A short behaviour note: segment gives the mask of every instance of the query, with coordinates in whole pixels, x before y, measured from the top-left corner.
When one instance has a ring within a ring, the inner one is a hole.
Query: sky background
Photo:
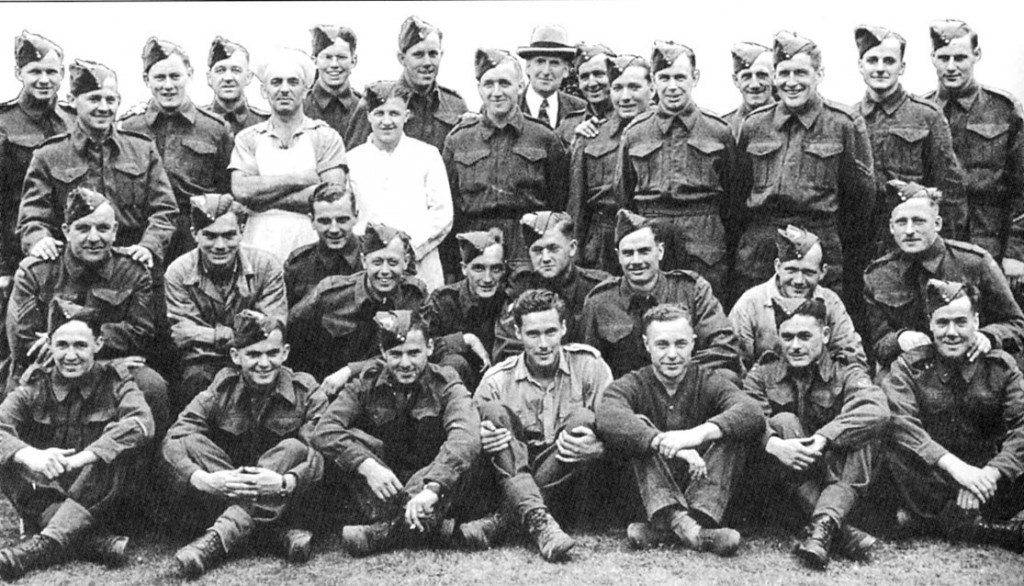
[[[0,76],[0,99],[14,98],[21,86],[13,76],[13,38],[24,28],[52,39],[64,48],[67,62],[76,57],[102,62],[118,73],[124,108],[149,98],[141,77],[141,50],[149,35],[180,43],[189,53],[196,71],[189,91],[198,105],[206,104],[213,98],[204,78],[210,41],[218,34],[247,46],[255,62],[267,48],[277,45],[311,50],[309,28],[315,24],[338,24],[352,27],[358,35],[358,63],[352,78],[356,89],[379,79],[394,79],[400,70],[395,57],[399,24],[413,13],[443,29],[445,57],[440,70],[440,83],[461,93],[472,109],[479,105],[473,74],[473,55],[477,47],[516,48],[527,44],[534,25],[555,22],[567,28],[571,41],[602,42],[618,52],[648,56],[653,39],[682,41],[694,49],[701,78],[694,97],[701,106],[723,114],[737,106],[739,98],[731,81],[730,45],[737,41],[753,41],[768,45],[777,30],[792,30],[817,42],[822,49],[826,75],[820,91],[831,100],[852,104],[863,96],[852,30],[858,23],[886,26],[908,38],[904,86],[913,93],[926,93],[936,85],[930,58],[929,21],[942,18],[960,18],[978,30],[984,57],[975,71],[980,81],[1024,97],[1024,36],[1019,27],[1024,18],[1024,4],[991,0],[964,1],[934,0],[926,4],[880,0],[834,3],[804,0],[773,2],[722,1],[580,0],[575,1],[379,2],[48,2],[0,3],[0,39],[7,38],[8,53],[0,56],[0,70],[11,72]],[[255,80],[248,90],[252,103],[263,106]],[[67,79],[60,95],[66,95]]]

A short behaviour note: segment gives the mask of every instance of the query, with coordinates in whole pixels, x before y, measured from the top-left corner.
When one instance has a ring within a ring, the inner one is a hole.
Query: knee
[[[281,441],[275,447],[275,451],[279,452],[285,459],[299,461],[304,460],[308,454],[310,448],[300,440],[295,438],[289,438]]]
[[[471,381],[474,373],[468,360],[462,355],[455,353],[446,353],[437,363],[442,366],[447,366],[455,370],[459,375],[463,382]]]
[[[803,437],[805,436],[802,424],[797,416],[792,413],[779,413],[769,418],[768,421],[770,428],[784,439],[789,439]]]
[[[585,408],[579,408],[571,413],[565,422],[564,429],[571,430],[581,426],[592,430],[596,430],[596,418],[594,412]]]
[[[512,419],[511,414],[506,406],[496,401],[489,401],[478,404],[478,409],[481,421],[488,421],[492,423],[497,427],[509,429],[512,427]]]

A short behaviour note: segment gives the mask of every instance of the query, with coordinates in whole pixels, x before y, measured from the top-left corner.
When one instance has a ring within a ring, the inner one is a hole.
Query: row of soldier
[[[155,99],[114,128],[117,78],[102,65],[79,61],[71,68],[75,128],[29,152],[18,235],[28,256],[16,273],[8,314],[10,413],[41,404],[62,408],[82,359],[54,334],[71,318],[91,331],[94,357],[116,360],[105,369],[114,398],[132,397],[126,444],[162,436],[179,410],[163,451],[179,485],[243,503],[217,512],[211,530],[177,555],[185,573],[199,573],[243,541],[258,523],[282,521],[282,496],[305,492],[322,471],[310,441],[355,484],[348,487],[374,525],[345,528],[343,540],[356,553],[390,545],[405,526],[390,516],[398,502],[407,523],[488,547],[517,519],[527,525],[546,559],[562,558],[572,546],[522,473],[564,475],[558,464],[590,460],[609,443],[617,454],[652,457],[654,469],[635,467],[651,523],[630,527],[630,542],[642,547],[663,539],[669,527],[690,547],[734,553],[740,536],[720,525],[729,492],[708,491],[698,479],[738,475],[740,453],[718,448],[756,435],[772,405],[755,415],[736,388],[774,368],[807,374],[808,350],[776,353],[785,316],[807,315],[831,350],[810,360],[830,385],[835,367],[854,400],[869,404],[852,437],[876,439],[887,418],[885,401],[866,377],[867,355],[880,364],[881,381],[900,355],[914,368],[960,368],[971,383],[980,357],[1006,369],[1004,387],[979,389],[987,397],[960,420],[926,419],[924,427],[963,459],[948,459],[932,445],[921,458],[946,472],[944,497],[952,486],[962,512],[1015,492],[1020,377],[998,349],[1020,352],[1024,320],[997,262],[982,249],[938,236],[951,225],[987,226],[1008,247],[1013,198],[1001,196],[996,225],[989,208],[945,183],[947,197],[911,181],[889,181],[894,206],[884,212],[897,249],[870,266],[865,277],[866,312],[849,318],[841,298],[818,282],[841,276],[859,286],[860,270],[841,269],[840,241],[855,253],[866,249],[862,222],[836,226],[835,214],[868,214],[875,187],[864,121],[816,95],[821,56],[808,40],[780,33],[772,57],[780,101],[743,118],[737,146],[725,123],[695,108],[688,94],[698,77],[692,52],[680,45],[657,43],[650,63],[569,46],[558,27],[539,27],[519,54],[530,61],[531,83],[520,98],[523,73],[511,54],[489,50],[476,55],[483,107],[480,115],[447,116],[457,127],[432,148],[409,151],[401,127],[422,92],[394,83],[373,84],[361,99],[370,140],[346,155],[339,131],[303,115],[303,104],[333,105],[305,56],[283,51],[257,67],[271,118],[212,148],[201,119],[223,130],[224,122],[190,105],[181,82],[192,74],[183,50],[163,41],[148,42],[144,60]],[[50,481],[42,511],[18,509],[41,533],[14,549],[0,550],[0,564],[14,575],[48,559],[72,541],[69,530],[109,504],[104,498],[83,507],[67,495],[78,470],[113,452],[92,452],[64,437],[69,411],[46,420],[67,443],[44,457],[15,442],[9,458]],[[871,466],[868,451],[844,475],[832,467],[827,498],[797,551],[813,565],[827,564],[830,546],[860,558],[875,540],[843,521]],[[550,72],[577,55],[582,89],[603,65],[607,91],[635,92],[570,121],[556,134],[520,111],[540,93],[532,80],[562,81]],[[482,420],[477,437],[514,509],[453,528],[443,518],[473,461],[473,416]],[[826,452],[849,447],[834,432],[807,439],[820,422],[778,423],[764,444],[782,464],[801,472]],[[913,518],[939,519],[948,533],[1019,544],[1020,525],[991,523],[1021,509],[1001,500],[983,519],[962,519],[910,498]],[[399,36],[406,83],[422,72],[434,97],[441,32],[411,17]],[[435,398],[417,406],[408,386],[426,388],[427,357],[456,371],[436,370],[442,389],[476,390],[476,407],[445,418],[444,432],[417,424],[438,415]],[[701,390],[699,369],[716,374],[710,386],[736,409],[711,424],[661,411]],[[574,360],[606,364],[612,373],[588,391],[536,398],[515,385],[555,388]],[[342,52],[355,53],[351,30],[319,26],[313,34],[320,79],[338,79]],[[926,290],[932,277],[961,283],[931,283],[939,298],[968,307],[958,319],[950,364],[933,358],[944,351]],[[619,413],[602,429],[596,397],[614,376],[629,382],[623,392],[655,395],[627,401],[646,429]],[[864,65],[887,63],[904,50],[898,36],[863,27],[857,35]],[[960,22],[933,26],[936,54],[961,51],[977,58],[977,38]],[[896,82],[861,111],[866,119],[913,103],[928,108],[927,124],[941,126],[940,110],[905,95]],[[18,43],[19,74],[61,57],[47,40],[26,34]],[[310,533],[278,522],[289,559],[308,558]],[[210,53],[211,69],[248,61],[243,49],[218,39]],[[278,387],[286,401],[310,409],[310,415],[267,416],[268,391]],[[573,143],[570,215],[554,211],[566,200],[557,187],[569,168],[558,162],[567,140]],[[982,152],[1018,153],[1019,116],[989,138],[1007,140]],[[340,418],[319,441],[317,382]],[[437,178],[431,158],[449,170],[439,189],[409,198],[411,179]],[[267,431],[304,443],[289,442],[231,453],[240,434],[267,440]],[[102,534],[83,549],[122,559],[125,539]],[[745,175],[748,213],[731,216],[720,211]],[[454,201],[456,235],[444,250],[448,221],[436,215],[442,191]],[[515,311],[526,290],[554,290],[562,301],[529,299],[547,309]],[[524,316],[553,311],[555,327],[529,335]],[[737,48],[737,81],[754,72],[758,56]],[[921,168],[959,174],[957,157],[921,160]],[[1005,454],[988,466],[995,429],[1007,432]],[[982,91],[969,79],[958,101],[968,113]],[[1012,161],[993,180],[1008,191],[1018,186]],[[216,194],[225,184],[196,186],[229,170],[233,196]],[[716,296],[731,302],[729,282],[743,295],[728,318]],[[1011,249],[995,246],[1007,275],[1014,279]],[[921,131],[893,121],[890,142]],[[681,462],[673,480],[658,476],[665,462]],[[740,242],[726,242],[726,227],[745,227]],[[803,397],[779,409],[804,417]],[[488,392],[510,411],[487,412]],[[575,265],[592,252],[592,264],[622,277]],[[680,497],[689,477],[699,505]],[[654,86],[659,105],[640,117]],[[591,414],[571,416],[569,407],[586,403]],[[412,67],[414,57],[433,54],[434,63]],[[950,426],[973,427],[966,442]],[[123,393],[137,383],[146,401]],[[739,259],[728,279],[730,246]],[[812,392],[811,403],[840,407]],[[558,457],[541,467],[538,452]],[[857,330],[870,333],[867,354]],[[787,338],[798,347],[812,333]]]

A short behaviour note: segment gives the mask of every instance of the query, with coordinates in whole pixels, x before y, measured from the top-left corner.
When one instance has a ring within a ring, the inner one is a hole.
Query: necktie
[[[538,118],[550,127],[552,127],[551,121],[549,116],[548,107],[548,99],[544,98],[541,103],[538,113]]]

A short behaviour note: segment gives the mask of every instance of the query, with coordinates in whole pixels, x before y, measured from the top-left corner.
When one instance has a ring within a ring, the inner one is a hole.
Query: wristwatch
[[[290,493],[287,486],[287,474],[282,474],[281,477],[282,478],[280,491],[279,494],[280,497],[287,497]]]

